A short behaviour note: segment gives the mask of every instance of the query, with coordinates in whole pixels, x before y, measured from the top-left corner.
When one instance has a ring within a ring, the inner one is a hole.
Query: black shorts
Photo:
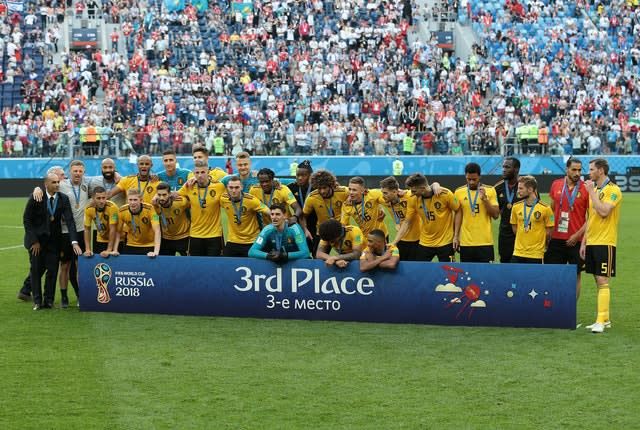
[[[74,252],[70,239],[69,233],[63,233],[61,237],[60,258],[60,263],[66,263],[72,261],[74,258],[77,259],[77,257]],[[78,244],[83,252],[85,251],[84,246],[83,232],[78,232],[77,234],[80,238]]]
[[[248,253],[252,245],[253,244],[241,244],[230,242],[226,242],[223,255],[226,257],[248,257]]]
[[[174,256],[178,253],[183,256],[186,256],[187,254],[189,243],[189,239],[188,237],[176,240],[163,239],[161,240],[160,255]]]
[[[611,277],[615,277],[616,263],[616,247],[608,245],[586,245],[585,266],[586,272],[598,276]]]
[[[189,240],[188,251],[190,256],[221,256],[222,253],[223,243],[222,237],[204,238],[197,238],[191,237],[187,240]]]
[[[525,264],[543,264],[543,259],[531,258],[528,257],[512,256],[510,263]]]
[[[147,255],[148,252],[152,252],[154,250],[154,246],[146,247],[142,247],[125,245],[123,254],[128,255]]]
[[[500,257],[500,263],[507,263],[511,262],[514,250],[515,242],[515,236],[507,236],[501,234],[498,238],[498,250]]]
[[[544,257],[544,264],[572,264],[576,265],[578,273],[584,270],[585,261],[580,258],[580,244],[579,242],[572,246],[567,246],[566,241],[562,239],[551,239]]]
[[[419,241],[400,241],[396,244],[400,254],[400,261],[418,261],[418,253]]]
[[[460,262],[469,262],[492,263],[494,260],[494,249],[493,245],[487,245],[483,246],[460,246]]]
[[[98,242],[96,239],[93,243],[92,248],[92,252],[95,254],[99,254],[104,251],[108,250],[108,242]]]
[[[449,244],[439,247],[427,247],[422,245],[418,245],[417,254],[417,261],[432,261],[434,257],[438,257],[439,262],[455,262],[455,253],[453,248],[453,244]]]

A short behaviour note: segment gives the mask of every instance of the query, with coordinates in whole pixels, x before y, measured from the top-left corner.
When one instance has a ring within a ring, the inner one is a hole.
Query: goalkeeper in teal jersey
[[[285,263],[289,260],[308,258],[310,255],[305,236],[301,228],[297,223],[291,226],[287,225],[288,213],[285,205],[281,203],[274,203],[270,208],[271,217],[272,223],[263,228],[261,232],[249,251],[249,257],[269,260],[279,264]]]

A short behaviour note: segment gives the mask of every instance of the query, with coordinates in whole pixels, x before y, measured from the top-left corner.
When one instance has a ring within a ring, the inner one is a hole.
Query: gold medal
[[[476,215],[475,211],[472,211],[471,214],[474,218]]]
[[[507,206],[507,210],[508,208],[509,210],[512,209],[512,205],[513,204],[509,203],[505,206]]]
[[[527,232],[529,231],[529,225],[527,225],[524,227],[524,231]]]
[[[80,206],[81,205],[77,204],[75,206],[76,209],[80,208]]]
[[[54,216],[50,216],[50,220],[52,223],[55,219],[55,217]]]

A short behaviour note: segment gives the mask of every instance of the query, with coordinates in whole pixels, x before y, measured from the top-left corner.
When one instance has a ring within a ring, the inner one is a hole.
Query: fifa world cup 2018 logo
[[[112,275],[112,272],[110,266],[104,263],[100,263],[95,266],[94,272],[94,276],[96,281],[98,291],[97,302],[104,304],[108,303],[111,299],[107,288]]]

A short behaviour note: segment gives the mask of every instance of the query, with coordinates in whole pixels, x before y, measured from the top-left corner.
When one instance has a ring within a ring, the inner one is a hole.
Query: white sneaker
[[[593,324],[591,330],[592,333],[603,333],[605,328],[605,327],[604,323],[601,323],[597,322]]]
[[[612,324],[611,325],[611,321],[605,321],[603,324],[604,328],[611,328]],[[586,329],[590,330],[594,327],[596,323],[589,325],[585,327]]]

